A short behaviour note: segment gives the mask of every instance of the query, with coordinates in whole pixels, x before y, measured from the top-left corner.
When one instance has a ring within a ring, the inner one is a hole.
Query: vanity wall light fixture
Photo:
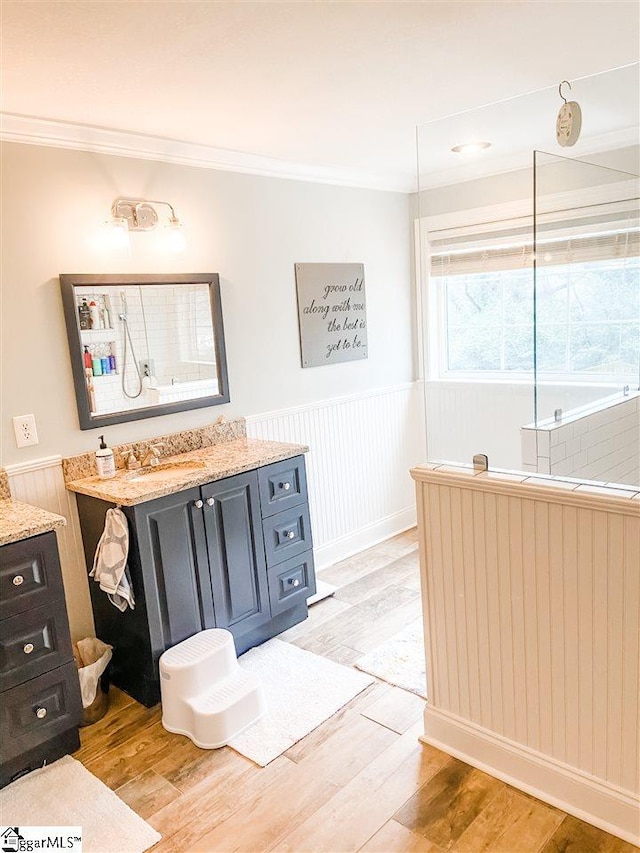
[[[118,197],[113,201],[111,208],[111,226],[114,231],[124,236],[116,240],[120,245],[128,240],[128,232],[145,232],[154,230],[159,222],[159,218],[156,206],[163,205],[169,208],[170,213],[167,225],[169,229],[169,247],[176,252],[184,249],[185,245],[181,222],[178,218],[172,205],[165,201]]]

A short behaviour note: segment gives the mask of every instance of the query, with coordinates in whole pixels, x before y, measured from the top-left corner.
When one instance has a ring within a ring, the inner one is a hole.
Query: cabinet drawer
[[[312,545],[309,513],[307,505],[304,504],[263,520],[263,526],[267,566],[271,567],[311,549]]]
[[[271,464],[258,470],[261,510],[263,517],[267,517],[291,507],[307,501],[307,488],[304,457],[300,456]]]
[[[2,697],[0,740],[0,749],[3,763],[43,743],[78,724],[81,711],[81,702],[78,676],[75,663],[71,662],[5,692]]]
[[[57,601],[7,619],[0,622],[0,689],[4,691],[72,660],[73,657],[64,598]]]
[[[315,576],[312,551],[309,550],[272,568],[268,572],[269,595],[272,615],[276,615],[305,600],[316,592]]]
[[[5,618],[41,605],[63,596],[63,589],[59,558],[55,533],[51,532],[5,545],[0,548],[0,617]]]

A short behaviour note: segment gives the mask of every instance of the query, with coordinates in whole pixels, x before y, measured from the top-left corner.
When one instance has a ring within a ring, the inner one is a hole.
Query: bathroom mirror
[[[229,393],[218,274],[140,275],[118,275],[62,274],[60,280],[80,425],[82,430],[229,402]]]

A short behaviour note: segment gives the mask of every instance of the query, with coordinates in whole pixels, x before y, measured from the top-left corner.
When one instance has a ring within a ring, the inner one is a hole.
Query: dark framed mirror
[[[60,282],[80,425],[82,430],[225,403],[230,401],[220,294],[219,275],[213,274],[141,275],[60,274]]]

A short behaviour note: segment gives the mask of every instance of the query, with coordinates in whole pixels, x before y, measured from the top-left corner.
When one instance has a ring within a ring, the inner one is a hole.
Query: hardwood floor
[[[545,804],[432,747],[421,744],[423,699],[378,680],[322,725],[263,769],[229,748],[207,751],[196,748],[188,738],[169,734],[161,727],[159,706],[147,710],[115,688],[111,692],[111,709],[104,719],[81,732],[82,746],[76,757],[164,836],[152,853],[204,853],[208,851],[285,851],[403,853],[636,853],[639,849]],[[421,616],[416,534],[411,530],[324,571],[323,579],[340,587],[336,595],[313,606],[308,620],[283,634],[280,638],[347,666]]]

